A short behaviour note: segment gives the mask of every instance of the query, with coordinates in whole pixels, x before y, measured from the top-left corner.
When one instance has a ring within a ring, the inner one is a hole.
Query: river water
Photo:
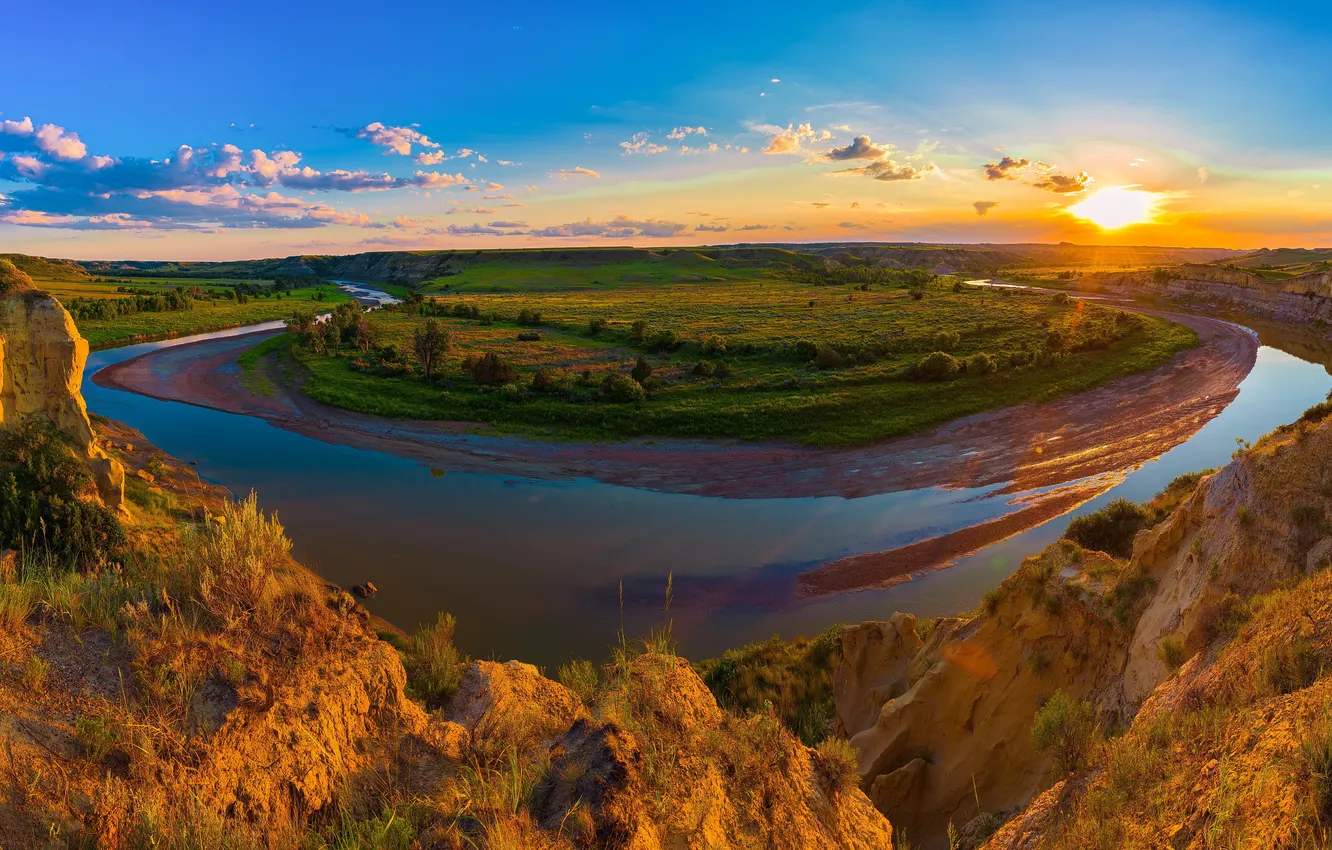
[[[795,597],[795,574],[831,559],[895,547],[959,529],[1012,510],[1007,497],[985,498],[987,491],[931,489],[853,498],[727,499],[660,493],[585,480],[543,481],[435,469],[391,455],[323,443],[250,418],[105,388],[84,380],[89,410],[129,423],[166,452],[196,463],[200,475],[241,495],[255,489],[264,508],[278,511],[299,559],[329,580],[345,586],[372,579],[381,592],[367,607],[408,631],[444,609],[458,616],[458,645],[474,656],[554,665],[573,657],[603,658],[622,627],[632,637],[669,622],[684,654],[696,659],[775,634],[813,634],[836,622],[883,618],[900,609],[931,617],[971,608],[1026,557],[1056,539],[1072,517],[1099,508],[1114,497],[1145,501],[1178,475],[1226,463],[1240,438],[1252,441],[1325,398],[1332,387],[1332,344],[1314,335],[1258,327],[1263,346],[1235,401],[1189,440],[1131,473],[1116,488],[1069,514],[966,557],[952,566],[894,587],[843,594],[809,602]],[[86,374],[151,350],[204,338],[196,337],[93,353]],[[666,611],[667,576],[672,577],[673,601]],[[204,335],[214,337],[253,331],[249,328]]]

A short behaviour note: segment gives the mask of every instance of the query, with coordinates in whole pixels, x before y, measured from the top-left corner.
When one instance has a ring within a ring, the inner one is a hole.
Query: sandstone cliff
[[[7,285],[0,285],[0,430],[12,428],[29,417],[42,416],[50,420],[84,452],[95,475],[100,495],[108,507],[119,508],[123,502],[124,469],[97,445],[80,390],[89,347],[76,328],[70,314],[53,298],[34,289],[29,278],[5,260],[0,261],[0,276]]]
[[[1311,274],[1278,280],[1267,280],[1245,271],[1208,265],[1187,264],[1159,271],[1109,272],[1086,275],[1078,280],[1079,289],[1135,297],[1161,297],[1187,302],[1196,308],[1239,312],[1256,317],[1297,324],[1332,321],[1332,273]]]

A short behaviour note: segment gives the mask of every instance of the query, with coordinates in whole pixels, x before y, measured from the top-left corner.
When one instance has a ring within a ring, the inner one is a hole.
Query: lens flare
[[[1113,230],[1136,224],[1151,223],[1162,199],[1159,194],[1129,186],[1103,188],[1080,202],[1068,208],[1068,212],[1078,218],[1092,223],[1105,230]]]

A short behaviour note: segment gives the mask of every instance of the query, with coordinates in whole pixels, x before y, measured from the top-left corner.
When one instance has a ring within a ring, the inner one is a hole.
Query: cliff
[[[875,805],[924,848],[945,847],[949,824],[966,835],[1018,813],[1051,784],[1052,758],[1032,741],[1033,719],[1057,692],[1087,704],[1101,730],[1145,727],[1185,702],[1196,712],[1198,692],[1225,693],[1244,670],[1272,663],[1296,635],[1316,658],[1332,657],[1332,629],[1319,619],[1332,604],[1325,568],[1332,559],[1332,492],[1326,470],[1332,462],[1332,425],[1321,406],[1293,425],[1282,428],[1198,483],[1160,523],[1138,533],[1126,562],[1063,540],[1032,558],[990,595],[974,616],[939,620],[924,630],[903,614],[884,624],[863,624],[845,631],[837,689],[838,714],[858,753],[862,781]],[[1279,628],[1260,628],[1247,644],[1230,644],[1237,616],[1254,610],[1253,600],[1299,583],[1311,618]],[[1070,812],[1071,800],[1109,781],[1081,776],[1046,793],[1020,818],[1027,841],[996,846],[1041,846],[1032,836],[1051,838],[1050,811]],[[1177,791],[1196,812],[1206,811],[1206,795],[1223,791],[1214,774],[1201,789]],[[1288,737],[1292,733],[1268,713],[1262,725]],[[1268,752],[1244,767],[1251,776],[1262,772]],[[1218,721],[1242,725],[1240,709]],[[1296,775],[1282,793],[1299,796]],[[1310,693],[1298,705],[1322,699]],[[1174,667],[1192,657],[1177,676]]]
[[[0,260],[0,431],[10,430],[31,417],[45,417],[83,451],[94,473],[100,495],[109,508],[118,509],[123,501],[124,473],[120,464],[106,455],[94,437],[80,390],[89,348],[67,311],[53,298],[35,290],[30,279],[6,260]]]
[[[1154,271],[1108,272],[1085,275],[1077,281],[1079,289],[1131,297],[1161,297],[1186,302],[1194,308],[1238,312],[1257,317],[1295,324],[1309,324],[1332,320],[1332,273],[1310,274],[1276,280],[1265,279],[1247,271],[1208,265],[1186,263],[1178,267]]]

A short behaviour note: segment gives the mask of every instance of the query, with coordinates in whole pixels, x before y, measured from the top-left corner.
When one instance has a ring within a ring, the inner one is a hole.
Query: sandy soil
[[[290,388],[270,363],[271,396],[253,392],[241,380],[235,357],[275,331],[205,341],[156,351],[102,369],[92,378],[98,385],[262,418],[279,427],[323,441],[394,454],[444,469],[547,479],[582,478],[661,491],[734,498],[861,496],[931,487],[956,488],[997,487],[996,494],[1042,493],[1023,497],[1018,509],[988,522],[890,551],[857,556],[826,564],[798,577],[798,595],[809,597],[899,583],[1045,522],[1105,492],[1128,471],[1187,440],[1231,402],[1255,362],[1259,340],[1250,330],[1219,319],[1155,312],[1196,329],[1202,343],[1162,367],[1046,403],[1012,407],[961,419],[925,434],[854,449],[822,450],[783,444],[640,439],[617,444],[555,443],[489,433],[477,424],[384,419],[321,405]]]

